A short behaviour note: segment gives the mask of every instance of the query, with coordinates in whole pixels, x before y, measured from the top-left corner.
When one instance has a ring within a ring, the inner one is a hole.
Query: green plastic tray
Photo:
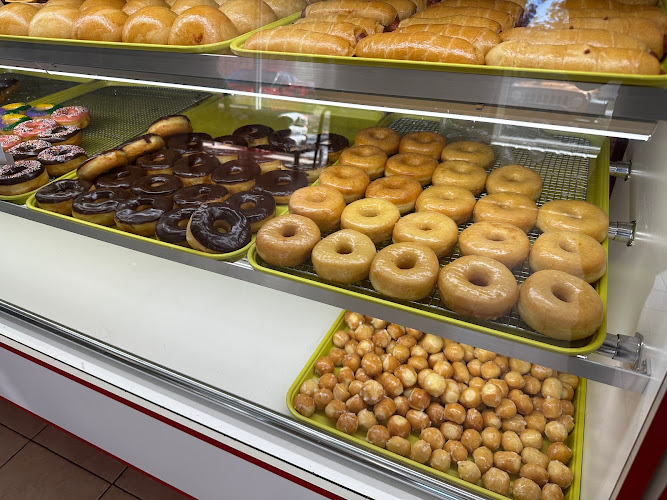
[[[327,355],[333,347],[332,338],[335,332],[342,329],[349,331],[343,320],[344,316],[344,310],[326,335],[291,386],[286,397],[287,406],[295,418],[309,425],[324,431],[344,441],[348,441],[398,462],[435,476],[446,482],[451,482],[480,494],[485,498],[489,497],[499,500],[507,500],[508,497],[493,492],[482,487],[480,481],[475,485],[459,478],[455,467],[444,473],[391,452],[385,449],[372,445],[366,441],[364,432],[360,430],[354,435],[349,435],[338,430],[333,422],[326,418],[323,411],[318,410],[310,417],[306,417],[297,412],[292,403],[293,399],[299,392],[301,384],[308,379],[318,378],[314,370],[315,363],[319,358]],[[581,475],[586,394],[586,379],[580,378],[579,386],[574,394],[573,403],[575,407],[575,426],[565,442],[572,451],[572,459],[568,465],[573,472],[573,482],[564,493],[564,500],[579,500],[580,496]],[[545,438],[542,450],[544,452],[550,443]],[[412,433],[409,439],[413,444],[418,438]],[[518,475],[511,475],[512,480],[516,479]],[[340,369],[336,367],[335,374]]]

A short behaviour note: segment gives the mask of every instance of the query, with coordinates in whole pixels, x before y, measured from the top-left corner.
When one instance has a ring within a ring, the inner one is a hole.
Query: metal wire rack
[[[0,80],[14,78],[20,82],[19,90],[8,98],[6,102],[26,102],[31,101],[80,85],[80,82],[37,77],[28,75],[11,73],[0,73]]]

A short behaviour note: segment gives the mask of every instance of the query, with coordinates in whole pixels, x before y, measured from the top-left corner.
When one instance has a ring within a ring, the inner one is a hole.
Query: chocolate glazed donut
[[[168,149],[175,150],[184,155],[203,151],[203,141],[208,141],[212,140],[211,136],[206,133],[182,133],[171,136],[167,139],[166,144]]]
[[[249,146],[267,144],[269,135],[275,131],[272,128],[261,124],[252,124],[240,127],[235,130],[232,135],[243,137],[248,142]]]
[[[173,196],[174,203],[180,207],[199,207],[202,203],[223,202],[230,196],[228,190],[223,186],[212,184],[196,184],[198,185],[187,186],[180,189]]]
[[[322,155],[329,165],[330,165],[336,162],[340,156],[341,152],[349,147],[349,140],[345,137],[341,135],[333,133],[323,133],[316,136],[308,138],[308,148],[317,150],[327,154]]]
[[[262,192],[273,196],[277,203],[285,204],[289,202],[289,197],[298,189],[308,186],[308,181],[306,175],[301,172],[293,170],[274,170],[261,175],[256,179],[254,191]]]
[[[144,172],[140,168],[132,166],[128,166],[124,167],[120,167],[98,177],[94,182],[97,188],[116,188],[129,190],[133,183],[145,176]]]
[[[180,152],[170,149],[163,149],[153,153],[139,157],[136,162],[136,165],[144,171],[146,175],[159,174],[172,174],[174,165],[182,156]]]
[[[173,202],[168,198],[160,196],[139,196],[139,197],[123,201],[118,204],[115,214],[115,221],[118,228],[125,231],[144,236],[153,236],[158,221],[166,211],[170,211],[173,207]]]
[[[146,195],[151,196],[171,196],[179,189],[183,186],[182,180],[172,175],[155,174],[141,178],[134,182],[131,188],[131,192],[136,196]]]
[[[101,225],[110,226],[114,226],[114,213],[120,201],[128,199],[130,195],[126,190],[115,188],[103,188],[82,194],[75,199],[72,205],[72,215],[77,218]]]
[[[162,241],[183,246],[188,246],[186,235],[187,231],[186,227],[192,215],[197,209],[197,207],[185,207],[175,209],[168,212],[161,217],[156,226],[156,235],[159,240]]]
[[[307,138],[305,134],[291,132],[293,131],[289,129],[284,129],[275,132],[270,135],[269,134],[268,143],[271,146],[283,148],[287,151],[294,151],[306,148]]]
[[[35,159],[40,152],[48,148],[52,147],[52,144],[43,140],[30,140],[17,145],[9,149],[7,152],[13,156],[14,160],[24,160]]]
[[[238,159],[224,163],[217,167],[211,175],[211,179],[213,183],[222,185],[232,193],[250,190],[254,184],[256,179],[261,173],[261,168],[256,162],[246,159]]]
[[[209,182],[211,173],[221,164],[215,156],[204,153],[194,153],[180,159],[174,164],[173,171],[174,175],[180,179],[186,187],[197,184],[201,184]]]
[[[77,179],[63,179],[65,180],[56,181],[42,188],[35,194],[35,198],[42,208],[47,208],[42,205],[53,205],[68,201],[72,201],[78,196],[91,190],[92,184],[88,181]]]
[[[250,225],[245,215],[219,203],[202,205],[194,212],[187,226],[187,241],[193,249],[209,253],[229,253],[240,249],[250,243],[252,236]],[[226,229],[224,233],[219,232],[220,228]]]
[[[274,217],[276,205],[274,198],[270,195],[258,192],[250,192],[247,191],[234,194],[225,201],[224,205],[242,213],[250,222],[252,232],[256,232],[267,221]]]
[[[223,135],[225,136],[220,136],[213,139],[214,142],[221,143],[227,145],[237,146],[242,147],[248,147],[248,141],[243,137],[235,135]]]

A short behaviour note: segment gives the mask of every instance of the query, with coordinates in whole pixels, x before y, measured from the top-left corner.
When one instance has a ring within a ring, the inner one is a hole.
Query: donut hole
[[[158,181],[156,182],[151,183],[150,187],[155,188],[163,186],[165,183],[166,182]]]
[[[559,300],[563,302],[567,303],[571,302],[571,294],[569,289],[563,284],[559,283],[554,283],[551,288],[551,293]]]
[[[335,252],[338,254],[343,255],[347,255],[352,254],[354,250],[353,247],[350,242],[339,242],[337,246],[335,248]]]
[[[499,233],[490,233],[486,235],[485,234],[485,238],[490,241],[499,242],[504,242],[506,238],[502,235]]]
[[[325,202],[327,198],[325,194],[320,192],[315,192],[317,193],[313,193],[310,197],[310,201],[313,203],[321,203]]]
[[[576,245],[571,241],[569,240],[558,241],[558,247],[564,251],[570,253],[576,253],[577,251]]]
[[[217,233],[224,234],[229,232],[231,228],[231,226],[226,221],[220,220],[216,220],[214,223],[214,229]]]
[[[297,233],[297,228],[292,225],[287,225],[283,227],[281,232],[281,236],[285,238],[289,238],[294,237]]]
[[[411,254],[403,254],[398,257],[396,261],[396,267],[401,270],[409,270],[414,268],[417,264],[417,260],[415,256]]]
[[[176,225],[180,228],[184,228],[188,225],[189,219],[182,219],[178,221]]]
[[[450,201],[454,199],[455,198],[452,194],[448,193],[438,194],[438,199],[445,201]]]
[[[505,180],[508,182],[514,182],[514,183],[518,182],[522,182],[523,180],[521,175],[517,173],[512,173],[514,174],[507,175],[505,176]]]
[[[433,225],[431,223],[427,222],[423,222],[419,224],[418,227],[421,231],[430,231],[434,229]]]
[[[150,208],[151,208],[151,205],[147,204],[142,204],[136,208],[136,212],[141,212]]]
[[[276,183],[277,186],[285,186],[289,184],[290,182],[287,180],[278,180]]]
[[[478,271],[472,271],[469,276],[468,281],[472,284],[476,286],[482,287],[486,287],[490,285],[489,277],[485,274]]]
[[[112,198],[108,197],[103,197],[93,200],[93,202],[94,204],[98,204],[103,203],[110,200]]]
[[[364,206],[360,208],[359,213],[361,216],[370,218],[377,217],[380,215],[380,211],[378,207],[376,206]]]
[[[256,206],[255,202],[249,201],[241,204],[239,208],[242,210],[247,210],[254,209]]]

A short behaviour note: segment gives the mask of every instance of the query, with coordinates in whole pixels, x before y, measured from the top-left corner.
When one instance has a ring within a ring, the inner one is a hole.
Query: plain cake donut
[[[405,135],[401,140],[399,144],[399,153],[416,153],[428,156],[438,160],[446,143],[446,138],[437,133],[425,131],[423,132],[412,132]]]
[[[525,233],[519,228],[510,224],[499,222],[482,221],[475,223],[463,230],[459,238],[459,249],[462,255],[475,255],[487,257],[494,259],[511,269],[519,265],[525,261],[531,251],[530,242]]]
[[[275,218],[264,224],[257,233],[256,242],[257,253],[267,263],[277,266],[292,267],[303,263],[309,258],[315,245],[320,241],[321,233],[317,225],[311,220],[306,217],[294,214],[287,214]]]
[[[597,281],[606,271],[606,252],[600,243],[587,234],[563,231],[550,231],[540,235],[534,243],[530,254],[529,263],[532,270],[537,271],[548,269],[559,270],[580,278],[589,283]]]
[[[520,194],[500,193],[486,195],[478,200],[473,211],[473,217],[475,222],[486,221],[509,223],[518,227],[527,233],[534,227],[538,214],[537,206],[531,199],[526,196]]]
[[[413,242],[422,244],[432,249],[438,258],[440,258],[450,253],[456,244],[458,237],[458,228],[456,223],[449,217],[440,213],[434,212],[420,212],[409,214],[401,218],[394,227],[392,238],[394,243],[407,242]]]
[[[457,160],[452,160],[441,163],[434,172],[432,178],[432,185],[437,186],[444,185],[460,187],[468,190],[475,196],[481,194],[485,187],[487,178],[487,174],[485,169],[470,162]]]
[[[588,202],[577,200],[554,200],[546,203],[541,207],[537,216],[537,227],[544,232],[559,230],[564,231],[570,231],[583,233],[595,238],[598,242],[602,242],[607,236],[609,223],[607,214],[600,208]]]
[[[319,178],[319,185],[328,187],[336,190],[341,193],[346,203],[350,203],[363,198],[366,191],[370,183],[370,179],[368,175],[362,168],[345,165],[336,165],[325,168],[322,172]]]
[[[495,260],[487,257],[469,255],[460,258],[442,268],[438,278],[438,288],[441,300],[449,309],[462,315],[482,319],[493,319],[503,316],[513,308],[519,296],[519,289],[514,277],[507,267]]]
[[[414,210],[417,199],[422,192],[422,186],[415,178],[403,175],[395,175],[393,176],[380,178],[372,182],[366,190],[366,197],[384,199],[395,204],[401,214],[405,214]]]
[[[349,229],[343,229],[332,234],[319,241],[313,249],[311,257],[315,271],[320,277],[337,283],[350,284],[365,279],[368,275],[371,264],[376,254],[376,247],[369,237],[357,231]]]
[[[371,180],[375,180],[383,175],[385,167],[388,157],[384,150],[374,145],[356,145],[343,151],[340,156],[339,160],[339,164],[359,167],[365,170]]]
[[[370,237],[374,244],[378,244],[386,240],[391,237],[395,225],[400,217],[400,213],[398,209],[393,203],[382,199],[366,198],[354,202],[348,205],[343,211],[341,215],[341,227],[344,229],[354,229]]]
[[[416,153],[400,153],[389,158],[386,163],[385,170],[385,176],[404,175],[412,177],[418,180],[423,187],[430,184],[433,173],[438,164],[437,160],[429,156]]]
[[[555,339],[571,341],[587,337],[594,333],[601,325],[604,317],[604,308],[601,298],[590,284],[579,278],[558,270],[541,270],[528,277],[521,287],[518,305],[518,310],[521,317],[529,326],[538,332]]]
[[[479,142],[469,141],[460,141],[449,144],[443,148],[441,155],[441,160],[444,161],[456,160],[467,161],[486,169],[490,169],[494,161],[495,156],[493,150],[490,146]]]
[[[387,127],[372,127],[361,130],[356,134],[355,145],[372,145],[380,148],[389,156],[397,153],[400,141],[400,135],[393,130]]]
[[[342,194],[335,189],[325,186],[308,186],[298,190],[290,197],[289,204],[289,212],[307,217],[314,221],[318,226],[321,232],[327,233],[337,229],[340,225],[340,221],[341,215],[346,205]]]
[[[486,181],[486,189],[489,194],[500,193],[514,193],[526,195],[534,201],[538,199],[541,193],[543,183],[541,175],[532,169],[520,165],[514,164],[497,168],[490,173]]]
[[[451,218],[457,224],[463,224],[469,221],[472,215],[476,202],[474,197],[471,192],[463,188],[455,186],[446,186],[442,185],[429,187],[421,193],[416,202],[416,212],[438,212]]]

